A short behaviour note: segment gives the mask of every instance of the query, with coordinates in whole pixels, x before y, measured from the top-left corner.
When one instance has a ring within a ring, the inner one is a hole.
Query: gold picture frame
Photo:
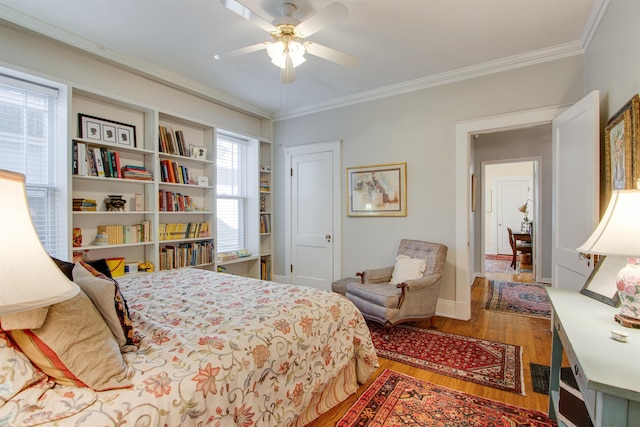
[[[605,202],[609,201],[612,191],[636,188],[636,181],[640,176],[640,97],[636,95],[631,99],[608,121],[605,131],[604,164],[604,182]]]
[[[406,177],[406,162],[347,168],[347,198],[348,216],[407,216]]]

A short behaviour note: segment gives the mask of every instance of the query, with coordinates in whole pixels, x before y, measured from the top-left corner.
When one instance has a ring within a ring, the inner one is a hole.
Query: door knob
[[[325,237],[328,242],[331,242],[331,235],[327,234]]]

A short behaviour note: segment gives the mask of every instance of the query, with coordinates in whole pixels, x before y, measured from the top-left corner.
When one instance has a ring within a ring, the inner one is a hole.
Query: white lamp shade
[[[612,255],[630,257],[640,257],[640,190],[621,190],[613,192],[606,211],[598,226],[584,244],[576,250],[582,253],[591,253],[603,255]]]
[[[11,314],[48,306],[69,299],[78,293],[79,288],[62,273],[43,247],[33,226],[29,212],[23,174],[0,170],[0,199],[2,203],[0,207],[0,315]]]

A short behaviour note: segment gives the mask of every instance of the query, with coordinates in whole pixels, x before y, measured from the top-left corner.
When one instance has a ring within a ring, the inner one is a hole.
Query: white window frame
[[[38,213],[34,212],[31,216],[37,224],[36,229],[45,248],[51,256],[62,259],[69,259],[70,253],[70,242],[69,233],[71,220],[69,213],[70,204],[68,187],[70,176],[67,138],[68,132],[68,88],[64,84],[40,77],[4,67],[0,67],[0,81],[3,85],[7,85],[24,90],[53,95],[57,92],[57,97],[53,98],[55,112],[49,118],[52,124],[45,137],[49,146],[47,152],[47,165],[50,169],[46,180],[39,182],[33,182],[25,164],[19,166],[15,164],[9,169],[24,174],[27,194],[32,211],[36,209],[35,202],[39,200],[44,202],[46,207]],[[0,134],[3,139],[9,136]],[[19,143],[28,143],[22,139]],[[39,193],[45,196],[35,196]]]

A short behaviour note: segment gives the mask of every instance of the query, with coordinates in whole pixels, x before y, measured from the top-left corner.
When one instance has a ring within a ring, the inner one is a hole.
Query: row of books
[[[271,233],[270,226],[270,215],[268,214],[260,214],[260,233],[262,234],[266,234]]]
[[[151,225],[151,221],[143,221],[143,223],[131,225],[99,225],[97,228],[96,245],[108,245],[125,244],[145,242],[150,242],[152,234]]]
[[[271,191],[270,190],[270,184],[269,179],[265,177],[261,177],[260,180],[260,191],[267,192]]]
[[[213,263],[213,244],[210,242],[195,242],[191,243],[183,243],[176,246],[165,246],[160,249],[160,270],[165,270],[190,266],[195,266]]]
[[[260,262],[261,272],[259,277],[263,280],[271,280],[271,260],[268,258],[262,258]]]
[[[184,195],[180,193],[176,193],[164,190],[159,190],[159,210],[162,212],[196,212],[198,209],[194,202],[192,197],[188,195]]]
[[[97,204],[96,200],[92,199],[77,198],[73,198],[73,211],[97,211]]]
[[[163,241],[193,238],[206,238],[210,236],[209,223],[207,222],[191,222],[187,223],[165,223],[159,224],[159,240]]]
[[[87,145],[83,142],[73,141],[72,174],[80,176],[90,176],[110,178],[119,178],[143,180],[153,180],[153,176],[144,166],[132,165],[121,166],[119,152],[110,150],[104,147],[95,147]]]
[[[196,183],[190,168],[183,166],[178,165],[176,162],[168,160],[161,160],[160,163],[161,182],[186,184],[195,185]]]
[[[170,127],[159,125],[159,152],[190,157],[190,151],[186,143],[183,131],[175,131]]]

